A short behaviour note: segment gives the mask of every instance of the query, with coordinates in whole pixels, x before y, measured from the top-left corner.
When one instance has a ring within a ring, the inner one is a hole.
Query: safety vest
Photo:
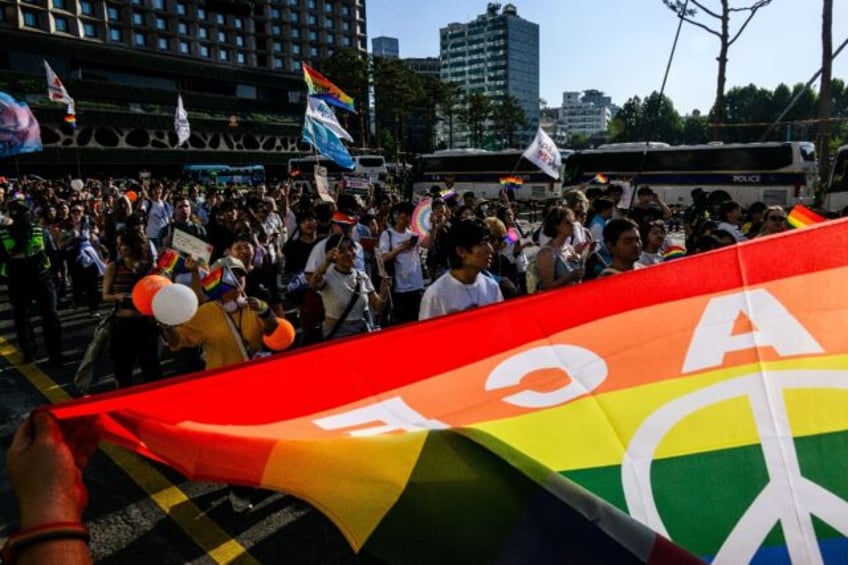
[[[40,271],[43,272],[48,270],[50,266],[50,262],[46,251],[43,227],[34,225],[30,229],[30,234],[23,251],[13,252],[16,242],[7,228],[0,228],[0,242],[6,251],[9,259],[0,265],[0,277],[8,278],[8,262],[13,261],[30,259],[38,257],[40,260]]]

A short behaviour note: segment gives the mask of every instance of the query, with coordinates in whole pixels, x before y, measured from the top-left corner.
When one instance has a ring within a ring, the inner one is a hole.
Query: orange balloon
[[[166,277],[159,275],[148,275],[139,280],[132,289],[132,302],[136,309],[142,314],[148,316],[153,316],[152,306],[152,302],[155,295],[159,290],[165,286],[172,284],[172,281]]]
[[[274,351],[281,351],[292,345],[296,336],[296,331],[293,325],[285,318],[277,318],[278,325],[272,334],[268,335],[263,334],[263,342],[265,346]]]
[[[125,196],[129,199],[131,203],[135,203],[137,201],[138,197],[137,193],[132,190],[130,190],[125,193]]]

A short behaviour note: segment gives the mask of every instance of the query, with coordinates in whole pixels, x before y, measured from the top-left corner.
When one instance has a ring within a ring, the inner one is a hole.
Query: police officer
[[[37,301],[41,317],[45,344],[50,362],[55,365],[61,365],[63,361],[61,342],[61,325],[57,312],[57,298],[50,272],[50,256],[55,254],[55,245],[46,229],[32,223],[29,207],[22,195],[16,195],[7,206],[12,225],[0,228],[0,277],[5,280],[8,286],[17,339],[26,363],[33,362],[35,355],[35,336],[29,312],[32,301]]]

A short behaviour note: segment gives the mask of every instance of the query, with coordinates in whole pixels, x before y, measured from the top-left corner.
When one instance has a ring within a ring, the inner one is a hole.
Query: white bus
[[[833,163],[824,204],[826,209],[836,212],[841,212],[848,204],[848,144],[839,148]]]
[[[589,183],[599,175],[603,175],[611,182],[628,180],[632,186],[651,186],[667,203],[686,205],[691,204],[691,191],[697,187],[707,191],[722,190],[745,208],[756,201],[787,206],[800,202],[807,204],[813,201],[817,167],[814,144],[809,142],[775,142],[740,144],[715,144],[676,146],[644,142],[639,144],[610,145],[571,154],[565,161],[566,185]]]
[[[316,165],[325,168],[327,172],[328,179],[331,184],[347,176],[361,177],[371,183],[385,182],[388,171],[384,157],[377,155],[358,155],[352,156],[355,165],[353,169],[347,169],[340,166],[333,161],[323,156],[317,155],[308,155],[290,159],[288,163],[288,172],[290,177],[294,176],[296,182],[308,183],[311,187],[314,183],[314,173]]]
[[[478,198],[497,199],[502,187],[501,180],[511,176],[519,178],[524,182],[514,193],[517,201],[543,200],[562,197],[562,186],[559,180],[553,179],[528,160],[523,158],[521,150],[507,150],[494,152],[470,149],[471,150],[448,150],[417,156],[413,166],[413,196],[418,197],[430,193],[432,186],[438,186],[441,191],[452,188],[459,194],[470,191]]]

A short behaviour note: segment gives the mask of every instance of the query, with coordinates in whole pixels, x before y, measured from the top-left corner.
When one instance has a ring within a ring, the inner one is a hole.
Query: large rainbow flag
[[[328,79],[328,78],[305,63],[301,63],[304,74],[304,79],[306,83],[308,96],[318,98],[327,103],[351,112],[356,113],[353,98],[348,95]]]
[[[848,274],[848,223],[838,220],[597,281],[202,374],[77,401],[49,409],[62,421],[98,414],[103,420],[107,439],[179,469],[191,478],[277,488],[304,498],[332,518],[356,550],[388,562],[688,562],[680,547],[713,563],[838,563],[848,552],[848,296],[842,284]]]

